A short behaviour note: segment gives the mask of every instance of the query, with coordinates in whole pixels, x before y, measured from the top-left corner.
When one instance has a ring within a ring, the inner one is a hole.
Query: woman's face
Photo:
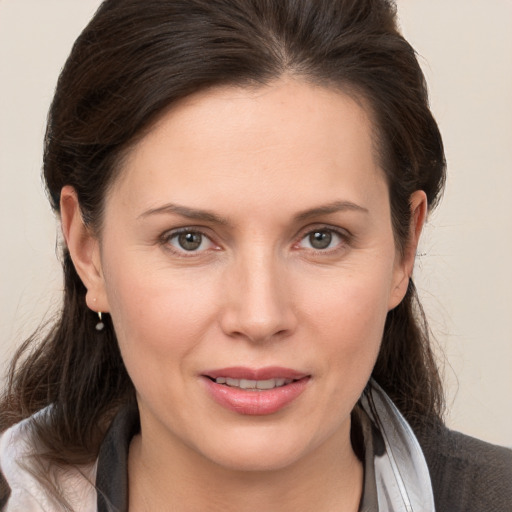
[[[259,89],[220,88],[194,95],[169,111],[129,154],[119,179],[107,197],[99,254],[101,282],[97,290],[98,308],[111,314],[126,367],[135,386],[140,409],[143,439],[152,440],[161,453],[185,454],[235,469],[279,469],[320,451],[349,446],[350,414],[369,378],[378,353],[387,312],[403,298],[412,262],[400,258],[395,248],[386,181],[375,156],[371,123],[363,107],[342,93],[296,81],[282,81]]]

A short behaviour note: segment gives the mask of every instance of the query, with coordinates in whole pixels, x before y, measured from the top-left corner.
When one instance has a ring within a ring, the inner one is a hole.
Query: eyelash
[[[213,246],[218,247],[204,231],[200,229],[192,227],[184,227],[164,233],[160,238],[161,245],[165,247],[165,249],[181,257],[192,257],[201,255],[209,249],[198,251],[193,250],[187,251],[185,248],[179,249],[171,245],[171,240],[176,239],[181,235],[188,234],[199,235],[202,237],[201,244],[206,240]]]
[[[319,255],[329,255],[337,252],[341,250],[351,243],[352,239],[352,235],[345,230],[328,226],[322,225],[314,228],[309,227],[300,234],[297,241],[293,243],[293,248],[300,250],[307,250]],[[183,248],[180,249],[171,245],[171,240],[176,239],[181,235],[185,234],[200,235],[201,239],[200,245],[202,245],[206,239],[210,245],[214,246],[214,250],[219,250],[219,246],[201,229],[192,227],[184,227],[164,233],[160,238],[160,243],[169,251],[181,257],[197,257],[212,249],[210,248],[204,249],[199,251],[195,250],[188,251]],[[300,247],[300,244],[316,233],[321,233],[330,235],[334,235],[340,239],[338,243],[333,247],[329,247],[324,249],[306,248]]]
[[[344,229],[324,225],[320,225],[315,227],[308,227],[307,230],[303,231],[297,242],[294,243],[294,247],[301,250],[300,244],[316,233],[320,233],[334,235],[340,239],[333,247],[324,248],[326,249],[304,248],[304,249],[316,255],[322,256],[333,255],[345,249],[352,244],[353,235]]]

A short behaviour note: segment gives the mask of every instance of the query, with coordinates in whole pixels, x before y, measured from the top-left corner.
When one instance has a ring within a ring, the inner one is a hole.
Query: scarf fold
[[[372,378],[369,385],[361,397],[360,404],[382,436],[385,448],[381,453],[375,453],[374,460],[375,478],[376,482],[379,512],[435,512],[434,500],[429,472],[424,455],[416,438],[410,426],[384,391]]]

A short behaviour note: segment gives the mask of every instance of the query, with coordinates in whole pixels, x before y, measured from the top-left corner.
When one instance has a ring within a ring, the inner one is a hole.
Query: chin
[[[238,452],[233,454],[225,453],[213,460],[217,465],[231,471],[242,472],[250,472],[254,473],[279,471],[294,465],[299,460],[300,456],[299,450],[293,453],[283,453],[278,449],[269,448],[265,450],[261,449],[258,453],[242,453]]]
[[[270,432],[265,435],[252,435],[248,433],[230,436],[202,449],[202,454],[217,465],[232,471],[251,472],[268,472],[280,470],[292,466],[304,457],[317,445],[303,436],[294,436],[291,432],[284,433]]]

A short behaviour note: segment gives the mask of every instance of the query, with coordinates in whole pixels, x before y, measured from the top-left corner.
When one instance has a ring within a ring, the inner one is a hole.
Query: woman
[[[204,0],[107,0],[77,41],[61,75],[49,117],[45,149],[44,174],[52,206],[62,219],[65,296],[61,318],[43,342],[28,340],[13,366],[10,385],[3,400],[0,460],[3,476],[2,502],[5,510],[277,510],[506,510],[512,499],[512,454],[447,430],[442,423],[442,389],[411,277],[417,244],[427,212],[435,206],[443,187],[445,164],[441,138],[428,107],[424,80],[413,51],[397,31],[393,7],[384,1]]]

